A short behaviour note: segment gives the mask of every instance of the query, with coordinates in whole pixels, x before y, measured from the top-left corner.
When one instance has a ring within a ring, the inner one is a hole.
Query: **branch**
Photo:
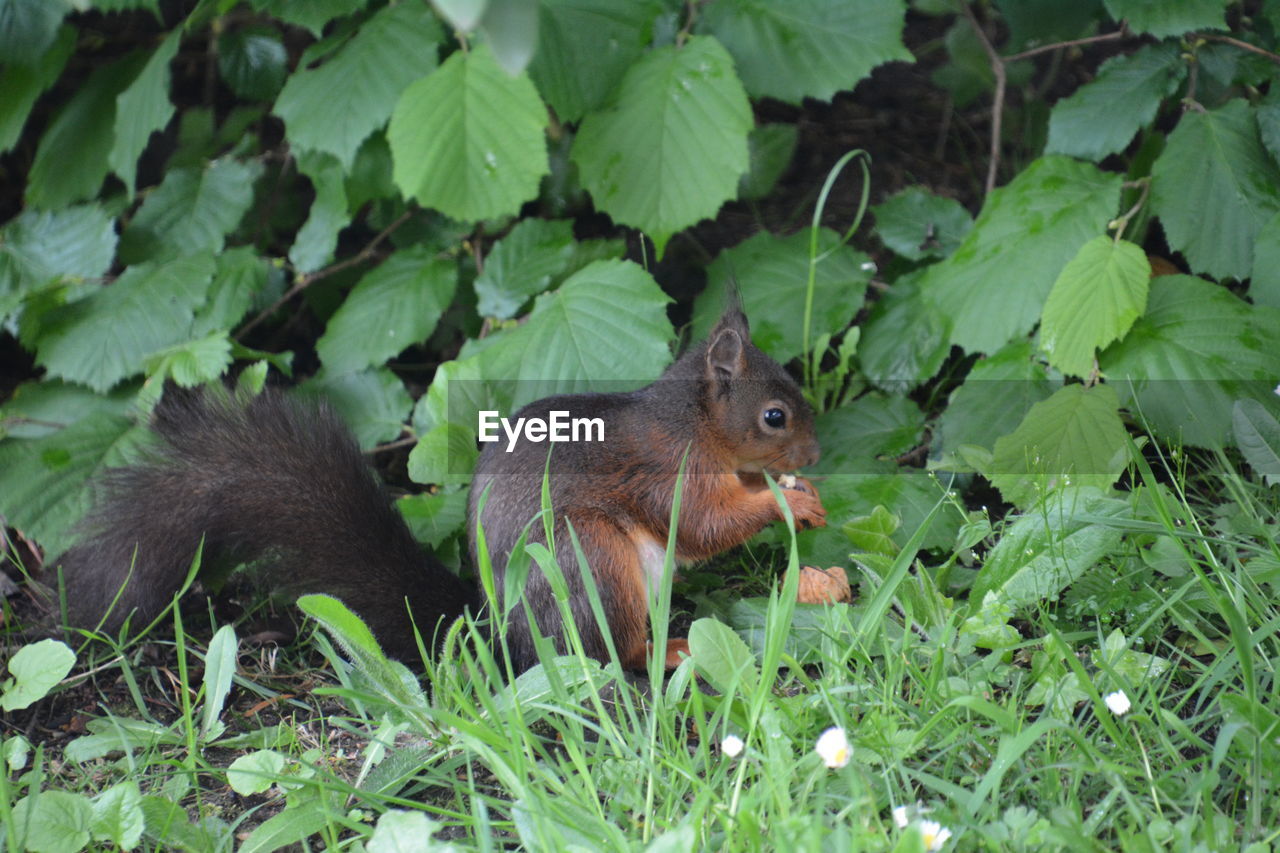
[[[995,49],[969,5],[965,2],[961,8],[974,30],[987,54],[996,82],[993,106],[989,165],[984,194],[990,194],[994,188],[999,162],[1002,127],[1002,116],[1007,84],[1007,75],[1004,61]]]
[[[1244,41],[1228,36],[1203,33],[1196,33],[1192,37],[1200,39],[1228,44],[1264,57],[1276,64],[1280,64],[1280,55],[1271,52]]]
[[[1129,32],[1126,24],[1122,22],[1120,29],[1113,32],[1089,37],[1044,45],[1014,54],[1002,58],[1003,62],[1009,63],[1032,57],[1039,54],[1064,48],[1119,40],[1128,36]]]

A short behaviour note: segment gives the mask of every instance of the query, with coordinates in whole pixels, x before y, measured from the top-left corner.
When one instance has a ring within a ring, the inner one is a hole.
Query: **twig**
[[[292,298],[316,282],[368,260],[386,238],[408,220],[414,211],[408,210],[376,236],[358,253],[354,256],[307,275],[299,277],[293,286],[270,306],[262,311],[240,329],[235,336],[236,341],[241,341],[248,333]]]
[[[1264,57],[1273,63],[1280,64],[1280,55],[1276,54],[1244,41],[1228,36],[1204,33],[1193,34],[1192,38],[1196,38],[1228,44]]]
[[[999,163],[1002,128],[1003,107],[1007,85],[1007,75],[1005,63],[994,47],[968,4],[963,2],[962,10],[973,28],[988,56],[992,71],[996,79],[996,85],[993,103],[989,166],[985,186],[985,194],[989,195],[994,188]]]
[[[1129,35],[1128,26],[1122,22],[1120,30],[1099,35],[1044,45],[1001,58],[1006,64],[1035,56],[1047,52],[1069,47],[1079,46],[1123,39]]]

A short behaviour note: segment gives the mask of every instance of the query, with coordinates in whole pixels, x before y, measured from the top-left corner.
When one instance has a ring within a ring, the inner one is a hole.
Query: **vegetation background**
[[[5,671],[0,679],[0,836],[6,849],[160,848],[543,849],[1271,849],[1280,834],[1277,694],[1280,462],[1280,3],[1275,0],[791,0],[397,0],[0,0],[0,510],[6,523]],[[509,685],[472,624],[459,624],[427,695],[406,669],[385,660],[336,601],[303,603],[327,632],[280,652],[259,642],[270,608],[256,595],[191,598],[142,639],[73,637],[23,645],[18,632],[40,614],[34,596],[88,505],[92,477],[135,451],[165,382],[278,381],[334,401],[384,474],[410,491],[398,504],[422,541],[457,566],[478,407],[505,410],[557,389],[645,383],[670,362],[678,337],[704,334],[736,281],[761,348],[794,369],[818,412],[828,529],[793,535],[780,525],[725,562],[687,571],[674,607],[689,631],[693,660],[643,683],[577,656],[552,659]],[[777,594],[775,569],[799,563],[849,566],[855,605],[796,606],[794,572]]]

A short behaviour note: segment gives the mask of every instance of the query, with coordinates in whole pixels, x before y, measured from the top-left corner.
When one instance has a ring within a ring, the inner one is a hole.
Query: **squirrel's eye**
[[[781,408],[774,407],[766,410],[763,414],[763,420],[765,424],[771,428],[778,429],[785,427],[787,418],[785,413]]]

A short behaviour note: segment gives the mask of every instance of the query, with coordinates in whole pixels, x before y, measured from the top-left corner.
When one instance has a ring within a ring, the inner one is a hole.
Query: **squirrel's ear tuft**
[[[746,362],[744,350],[745,344],[743,335],[734,327],[722,327],[726,318],[723,318],[714,331],[707,350],[707,377],[714,381],[726,381],[743,375],[746,368]]]
[[[709,339],[714,341],[720,333],[726,330],[732,330],[738,333],[744,342],[750,340],[750,332],[747,318],[742,308],[737,292],[734,290],[730,292],[725,310],[710,334]]]

